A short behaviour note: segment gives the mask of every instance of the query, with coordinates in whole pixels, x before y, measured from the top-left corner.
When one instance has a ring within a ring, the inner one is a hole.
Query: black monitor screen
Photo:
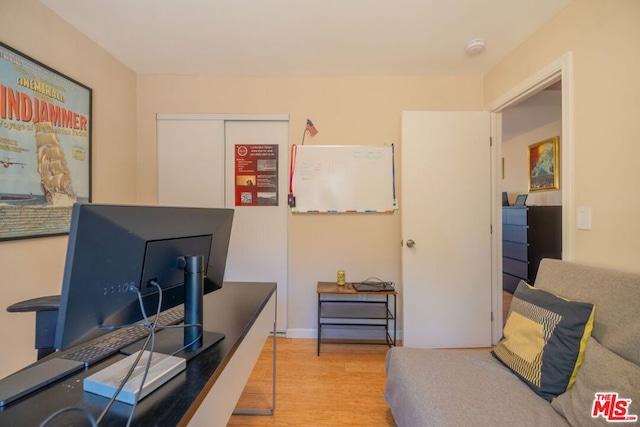
[[[204,294],[222,288],[234,210],[229,209],[83,204],[77,204],[73,207],[55,342],[56,348],[63,350],[105,333],[101,327],[130,324],[140,321],[143,317],[136,293],[129,290],[131,286],[137,287],[143,296],[146,315],[156,314],[158,299],[158,289],[147,284],[154,279],[163,289],[162,311],[184,303],[184,269],[178,265],[177,258],[187,256],[202,256],[204,261]]]

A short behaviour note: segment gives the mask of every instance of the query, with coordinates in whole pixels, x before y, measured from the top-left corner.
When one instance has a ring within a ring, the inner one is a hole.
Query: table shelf
[[[318,298],[318,325],[317,354],[320,354],[321,343],[342,344],[378,344],[392,346],[396,346],[396,303],[397,291],[380,291],[358,292],[349,284],[341,286],[331,282],[318,282],[317,290]],[[330,337],[331,331],[351,330],[358,329],[381,337],[354,338]]]

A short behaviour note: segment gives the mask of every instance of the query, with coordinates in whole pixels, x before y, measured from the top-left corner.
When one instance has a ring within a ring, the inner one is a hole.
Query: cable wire
[[[139,389],[136,391],[133,405],[126,426],[130,426],[151,365],[155,343],[155,332],[164,328],[157,328],[157,324],[161,312],[163,291],[160,285],[153,279],[148,285],[156,287],[159,293],[159,297],[155,319],[152,323],[148,317],[145,309],[141,293],[135,286],[130,287],[130,291],[136,292],[141,311],[145,322],[126,325],[114,325],[100,326],[104,330],[112,330],[130,327],[145,327],[149,329],[149,334],[146,339],[134,362],[103,410],[97,419],[85,408],[74,406],[62,408],[51,414],[40,424],[40,427],[45,427],[54,419],[64,413],[69,412],[78,412],[85,416],[91,424],[92,427],[97,427],[104,418],[112,406],[118,395],[132,375],[147,347],[151,344],[149,350],[149,354]],[[182,328],[196,326],[202,326],[199,324],[188,324],[190,325],[166,326],[166,328],[174,327],[178,327]],[[191,342],[180,349],[176,351],[173,355],[190,346]],[[194,341],[195,342],[201,338],[202,334]]]
[[[87,418],[91,424],[92,427],[97,427],[98,423],[90,412],[84,408],[80,407],[72,406],[74,407],[68,407],[62,408],[55,412],[49,415],[40,425],[41,427],[45,426],[55,418],[63,413],[70,412],[74,411],[79,412]]]
[[[151,351],[148,362],[150,361],[152,356],[153,346],[155,343],[155,330],[161,309],[162,303],[162,290],[155,280],[148,283],[151,285],[157,286],[159,290],[159,298],[156,317],[152,325],[150,322],[143,304],[142,296],[137,287],[131,287],[129,291],[135,291],[137,295],[142,314],[145,321],[145,325],[149,325],[150,332],[145,341],[134,362],[117,389],[114,393],[98,418],[97,423],[99,424],[109,411],[115,401],[117,396],[120,392],[133,373],[144,352],[150,341],[153,341]],[[130,425],[137,402],[137,395],[131,412],[128,421],[127,425]],[[142,386],[146,377],[146,373],[143,379]],[[135,326],[139,326],[139,324],[135,324]]]
[[[155,332],[157,323],[160,315],[162,304],[162,288],[154,279],[148,283],[156,287],[159,293],[159,298],[157,310],[153,325],[150,330],[150,334],[151,340],[150,339],[151,346],[149,350],[149,354],[146,365],[141,382],[140,387],[136,393],[133,406],[127,423],[127,427],[131,425],[134,413],[138,403],[151,365],[155,343]],[[143,313],[146,322],[149,322],[143,307],[141,295],[138,290],[138,297]],[[150,340],[146,340],[144,345],[138,354],[143,354]],[[134,366],[134,368],[137,364],[137,359]]]

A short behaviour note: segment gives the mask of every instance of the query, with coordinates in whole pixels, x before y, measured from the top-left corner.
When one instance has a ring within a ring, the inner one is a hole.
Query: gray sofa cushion
[[[487,351],[431,350],[397,347],[388,350],[386,362],[387,374],[385,397],[399,426],[406,427],[445,426],[521,426],[566,426],[570,425],[551,406],[548,402],[534,393],[517,377]]]
[[[551,292],[559,296],[572,300],[595,303],[595,316],[592,336],[601,344],[626,359],[640,366],[640,311],[637,306],[640,299],[640,275],[595,267],[581,265],[569,262],[552,259],[542,259],[535,283],[535,287]]]
[[[385,397],[399,427],[456,426],[569,426],[568,422],[550,403],[536,395],[516,375],[485,351],[431,350],[396,347],[388,350],[386,364],[387,377]],[[640,365],[640,275],[586,266],[558,260],[544,259],[540,266],[534,286],[570,300],[594,303],[595,309],[592,336],[602,344],[601,349],[609,348],[607,360],[616,354],[636,365]],[[579,369],[577,379],[602,379],[594,365],[611,363],[592,351],[591,361]],[[573,400],[586,390],[582,382],[574,391],[562,397]],[[610,393],[625,389],[623,379],[612,383]],[[582,404],[590,405],[594,399],[586,393],[586,397],[578,397]],[[638,403],[634,399],[631,414],[638,415]],[[634,394],[619,397],[635,399]],[[630,384],[637,389],[637,382]],[[560,399],[555,406],[564,403]]]
[[[601,416],[594,419],[591,415],[595,393],[614,392],[618,393],[620,399],[631,399],[631,404],[628,409],[628,415],[640,417],[640,366],[626,360],[612,352],[600,344],[595,339],[590,338],[586,347],[584,362],[578,374],[574,387],[553,400],[551,404],[560,414],[564,415],[573,426],[602,426],[610,424]]]

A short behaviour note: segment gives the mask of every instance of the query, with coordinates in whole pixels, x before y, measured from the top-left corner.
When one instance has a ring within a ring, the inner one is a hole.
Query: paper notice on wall
[[[278,206],[278,145],[262,144],[235,144],[235,206]]]

